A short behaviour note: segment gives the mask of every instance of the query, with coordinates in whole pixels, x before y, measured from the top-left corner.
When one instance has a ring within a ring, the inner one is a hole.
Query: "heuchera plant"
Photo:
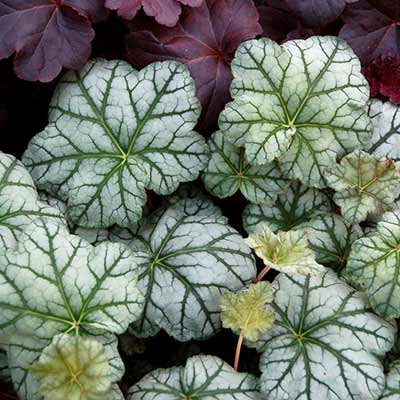
[[[400,107],[382,98],[399,99],[395,85],[378,71],[385,59],[397,66],[399,6],[385,0],[274,1],[223,0],[118,0],[94,1],[0,0],[0,58],[15,55],[15,72],[24,79],[48,81],[56,77],[64,66],[69,69],[58,82],[50,104],[47,125],[32,138],[20,160],[0,151],[0,380],[11,382],[20,400],[293,400],[392,400],[400,398],[400,342],[398,331],[400,312]],[[94,32],[90,24],[107,16],[107,7],[128,20],[126,60],[88,59]],[[159,365],[146,359],[149,347],[162,337],[172,343],[181,342],[182,353]],[[220,357],[201,346],[222,333],[232,339],[223,342],[230,357]],[[334,28],[339,36],[314,35]],[[227,212],[227,201],[233,201],[234,213]]]

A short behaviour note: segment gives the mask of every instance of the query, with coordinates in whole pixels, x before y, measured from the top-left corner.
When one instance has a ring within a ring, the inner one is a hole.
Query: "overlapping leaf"
[[[272,305],[276,316],[276,325],[263,336],[262,340],[258,342],[258,349],[263,352],[260,363],[262,374],[260,381],[260,390],[268,400],[295,399],[302,400],[319,398],[328,400],[349,399],[378,400],[384,389],[385,379],[380,358],[392,347],[394,340],[395,326],[371,313],[363,294],[357,292],[339,279],[333,271],[327,270],[326,274],[309,277],[280,275],[274,280],[275,292],[275,299]]]
[[[117,10],[119,15],[127,19],[132,19],[142,7],[145,13],[150,16],[155,17],[156,21],[161,24],[166,26],[173,27],[177,24],[180,15],[182,11],[182,5],[193,7],[200,7],[204,0],[165,0],[161,1],[157,0],[105,0],[105,5],[112,10]]]
[[[10,250],[0,257],[0,304],[2,311],[0,318],[0,327],[3,347],[7,349],[12,377],[22,399],[32,399],[37,390],[27,369],[40,356],[41,350],[49,344],[54,336],[60,333],[74,332],[86,336],[96,336],[109,343],[110,358],[115,359],[115,382],[123,375],[123,366],[116,349],[116,338],[109,333],[123,333],[129,324],[139,318],[143,308],[143,297],[136,286],[138,275],[136,260],[131,251],[121,244],[106,242],[94,248],[76,236],[68,234],[66,226],[36,218],[20,236],[17,251]]]
[[[185,367],[175,367],[168,369],[159,369],[154,371],[147,375],[139,382],[129,390],[128,400],[161,400],[192,399],[199,398],[221,400],[261,400],[262,398],[257,389],[257,379],[251,375],[237,372],[226,363],[217,357],[200,355],[188,359]]]
[[[201,199],[183,199],[169,208],[162,208],[152,214],[145,220],[137,233],[129,239],[129,232],[121,233],[118,239],[114,236],[112,240],[120,240],[134,250],[142,250],[136,254],[141,257],[139,286],[145,294],[145,309],[139,321],[133,325],[135,332],[142,337],[156,334],[161,328],[178,340],[205,339],[216,333],[221,327],[219,302],[221,294],[228,290],[238,290],[255,278],[256,271],[254,259],[249,248],[239,234],[228,225],[226,218],[222,216],[219,210],[209,202]]]
[[[91,42],[94,37],[94,31],[91,26],[91,21],[97,21],[104,18],[107,14],[102,0],[66,0],[60,1],[38,0],[0,0],[0,59],[9,57],[15,52],[14,70],[20,78],[33,81],[38,80],[45,82],[53,80],[61,71],[63,67],[74,69],[81,68],[90,56]]]
[[[101,343],[95,340],[71,335],[56,335],[50,345],[45,348],[37,361],[32,365],[30,369],[35,379],[40,383],[39,391],[46,399],[51,400],[80,399],[83,400],[100,400],[111,397],[112,389],[112,373],[104,347]]]
[[[393,160],[400,166],[400,108],[389,102],[383,102],[374,98],[370,103],[369,112],[373,126],[373,134],[367,149],[368,153],[381,157]]]
[[[246,242],[255,252],[257,256],[261,258],[265,266],[290,275],[295,274],[308,275],[312,275],[320,273],[324,271],[324,267],[316,262],[313,250],[309,248],[308,244],[307,235],[302,231],[293,230],[274,233],[267,225],[260,225],[255,233],[251,233]]]
[[[218,197],[223,198],[231,196],[239,190],[251,203],[270,203],[275,201],[279,193],[282,193],[287,187],[289,183],[287,179],[283,178],[280,171],[275,163],[266,164],[261,166],[252,166],[245,160],[244,153],[244,148],[239,148],[233,145],[226,140],[222,132],[219,131],[212,135],[208,142],[211,153],[211,157],[209,163],[202,176],[205,186],[209,192]]]
[[[300,183],[292,183],[288,190],[281,194],[273,205],[248,205],[245,209],[243,215],[243,223],[246,230],[249,233],[255,232],[259,224],[266,224],[271,230],[275,232],[279,230],[284,231],[288,231],[297,227],[301,224],[310,220],[319,214],[331,211],[332,208],[328,197],[322,192],[312,188],[308,188]]]
[[[228,104],[220,117],[220,128],[231,142],[237,145],[245,145],[247,161],[254,164],[262,164],[277,159],[284,173],[291,178],[298,178],[308,186],[325,187],[323,175],[324,169],[335,164],[336,158],[363,146],[369,141],[371,130],[371,123],[366,111],[369,90],[367,82],[361,73],[359,61],[347,44],[338,38],[316,36],[304,41],[298,40],[286,42],[282,47],[267,39],[254,40],[246,42],[239,47],[232,65],[234,79],[230,90],[235,100]]]
[[[24,155],[23,160],[40,188],[67,202],[69,219],[74,223],[87,227],[107,227],[116,223],[125,226],[135,222],[140,218],[146,199],[145,188],[153,190],[160,194],[170,194],[177,188],[180,182],[194,180],[205,166],[208,158],[208,150],[203,138],[192,130],[197,121],[200,110],[194,91],[194,84],[187,69],[183,65],[173,62],[155,63],[138,72],[122,61],[91,61],[80,73],[71,72],[66,75],[59,85],[51,104],[50,123],[45,130],[34,137]]]
[[[330,170],[326,171],[326,176],[329,186],[337,191],[333,198],[336,204],[341,207],[341,212],[345,220],[350,223],[358,223],[365,220],[369,213],[380,213],[391,209],[394,205],[395,198],[394,194],[400,183],[400,175],[393,161],[385,159],[380,159],[362,151],[357,151],[344,157],[339,164]]]
[[[16,246],[16,242],[19,234],[30,222],[39,217],[53,218],[61,223],[63,222],[63,218],[62,213],[55,208],[48,206],[44,203],[40,202],[32,178],[22,164],[11,155],[0,152],[0,252]]]
[[[235,51],[241,42],[254,38],[261,33],[261,28],[258,22],[259,16],[256,8],[251,0],[204,0],[201,6],[196,8],[185,8],[177,25],[173,28],[167,28],[156,23],[149,18],[138,17],[131,23],[131,32],[126,38],[127,50],[127,59],[134,67],[141,68],[150,62],[173,59],[184,63],[188,66],[196,84],[196,93],[202,105],[202,113],[199,121],[198,128],[202,133],[209,134],[216,130],[218,117],[224,106],[230,99],[229,86],[232,79],[230,64]]]
[[[398,1],[384,0],[361,0],[353,4],[349,4],[342,18],[345,24],[340,32],[340,36],[348,42],[360,58],[363,65],[367,65],[373,60],[379,56],[383,55],[400,56],[400,47],[398,41],[399,29],[398,21],[400,17],[400,10]]]
[[[400,260],[399,256],[400,240],[400,211],[391,212],[385,213],[378,225],[376,233],[364,238],[357,240],[353,245],[347,266],[347,271],[351,278],[363,286],[367,292],[371,305],[376,312],[381,315],[388,318],[400,316]]]
[[[386,386],[383,394],[380,400],[398,400],[400,397],[400,361],[395,361],[392,365],[386,379]]]
[[[309,221],[300,225],[296,229],[305,231],[311,248],[315,253],[317,261],[322,264],[327,265],[335,269],[339,272],[344,268],[347,262],[353,242],[363,235],[361,228],[356,225],[347,224],[340,215],[331,213],[327,213],[315,217]]]

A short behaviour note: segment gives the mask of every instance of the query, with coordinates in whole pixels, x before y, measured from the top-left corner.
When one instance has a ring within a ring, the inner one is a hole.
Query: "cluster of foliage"
[[[15,54],[15,71],[22,79],[50,81],[65,67],[71,69],[59,80],[49,107],[48,125],[31,140],[21,160],[0,151],[0,378],[11,380],[21,400],[119,400],[214,399],[223,400],[339,399],[392,400],[400,397],[400,351],[396,319],[400,318],[400,108],[394,102],[400,99],[396,73],[389,78],[385,69],[400,66],[397,34],[400,7],[389,0],[254,1],[249,0],[97,0],[0,0],[0,58]],[[123,393],[119,384],[127,366],[121,358],[121,347],[139,353],[145,340],[163,332],[178,341],[209,340],[225,327],[239,337],[233,367],[217,356],[200,354],[187,357],[186,365],[152,370]],[[91,24],[108,17],[107,7],[127,19],[126,60],[88,59],[94,32]],[[247,201],[242,223],[248,237],[232,227],[216,201],[236,194]],[[242,345],[260,352],[259,375],[238,372]],[[277,273],[271,284],[265,277],[272,268]],[[388,97],[372,99],[370,94]]]

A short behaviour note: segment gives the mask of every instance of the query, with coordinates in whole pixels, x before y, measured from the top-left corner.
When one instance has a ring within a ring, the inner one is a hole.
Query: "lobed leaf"
[[[303,223],[311,220],[319,214],[328,212],[332,210],[329,199],[324,193],[313,188],[309,188],[297,182],[293,182],[286,191],[279,196],[273,205],[257,205],[251,204],[246,207],[243,214],[243,221],[244,227],[248,233],[257,232],[257,225],[265,224],[274,232],[279,230],[284,231],[295,229]]]
[[[385,213],[378,224],[376,232],[372,233],[370,236],[359,239],[353,244],[352,249],[347,266],[347,272],[353,280],[364,287],[368,295],[372,308],[380,315],[387,318],[400,317],[400,261],[399,257],[400,235],[400,211],[397,211]]]
[[[262,398],[257,389],[257,379],[251,375],[237,372],[226,363],[215,356],[207,356],[201,355],[192,357],[188,359],[185,367],[175,367],[168,369],[159,369],[152,372],[146,376],[129,390],[129,400],[174,400],[199,398],[203,399],[228,400],[261,400]]]
[[[119,238],[115,236],[111,239],[121,241],[135,251],[139,260],[139,287],[145,295],[145,306],[141,318],[131,327],[138,336],[152,336],[162,329],[178,340],[185,341],[192,339],[205,339],[216,333],[221,327],[219,302],[221,295],[228,290],[235,291],[241,288],[254,279],[256,274],[255,262],[250,250],[240,235],[228,225],[227,220],[214,205],[202,198],[197,199],[184,199],[167,208],[161,208],[145,219],[136,233],[120,232]]]
[[[206,188],[210,193],[220,198],[228,197],[233,195],[239,190],[251,203],[270,203],[275,201],[278,195],[286,189],[289,183],[287,179],[283,178],[281,173],[276,164],[271,163],[260,166],[252,166],[245,160],[244,153],[244,148],[238,148],[227,141],[220,130],[211,136],[208,142],[211,153],[211,157],[208,165],[202,174],[202,178]]]
[[[164,195],[175,192],[180,182],[195,180],[208,161],[208,151],[204,139],[192,130],[197,120],[200,110],[194,91],[194,84],[187,69],[183,65],[173,62],[154,63],[138,73],[123,61],[100,60],[89,62],[81,72],[69,72],[59,84],[52,101],[48,127],[33,138],[23,157],[23,161],[32,174],[39,188],[68,203],[68,217],[73,223],[86,227],[107,227],[116,223],[125,227],[140,219],[146,199],[145,188]]]
[[[395,325],[369,312],[369,306],[364,296],[340,280],[333,271],[328,270],[323,274],[305,277],[280,274],[274,281],[275,294],[273,306],[276,317],[276,325],[264,335],[257,345],[259,351],[263,352],[260,362],[261,371],[260,386],[261,391],[269,400],[296,399],[301,400],[321,398],[329,400],[348,399],[379,400],[385,386],[385,378],[380,358],[392,347],[396,330]]]
[[[262,281],[251,285],[237,293],[229,292],[222,294],[220,303],[222,324],[224,328],[231,329],[237,334],[243,335],[244,338],[250,341],[255,341],[259,339],[261,335],[273,326],[275,316],[267,305],[273,301],[273,293],[269,282]]]
[[[375,213],[380,210],[387,211],[394,207],[394,193],[400,182],[400,175],[393,161],[385,159],[378,159],[362,151],[357,151],[346,156],[341,160],[340,164],[330,170],[326,170],[326,176],[329,186],[337,191],[333,198],[336,204],[340,206],[342,215],[346,221],[353,224],[358,223],[366,219],[369,213]]]
[[[325,268],[316,262],[315,257],[315,253],[308,246],[307,235],[302,231],[291,230],[287,232],[279,232],[275,235],[267,225],[260,225],[256,232],[251,234],[246,240],[247,244],[253,249],[258,257],[261,258],[265,266],[290,275],[294,274],[309,275],[313,275],[324,272]]]
[[[305,41],[299,40],[290,41],[281,46],[267,39],[254,40],[243,43],[237,51],[232,66],[234,78],[230,91],[235,100],[228,104],[219,119],[221,129],[229,141],[236,145],[244,145],[246,149],[246,158],[252,164],[263,164],[277,159],[285,175],[294,179],[299,179],[308,186],[325,187],[323,172],[326,168],[334,165],[337,158],[356,149],[360,148],[368,142],[371,132],[371,123],[366,111],[366,107],[369,96],[368,84],[361,73],[359,61],[347,44],[338,38],[315,36]]]

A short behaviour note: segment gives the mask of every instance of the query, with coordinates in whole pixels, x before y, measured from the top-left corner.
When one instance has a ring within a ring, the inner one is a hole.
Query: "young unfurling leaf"
[[[273,299],[273,294],[271,286],[269,282],[262,281],[251,285],[247,288],[236,293],[230,292],[225,293],[221,298],[220,304],[221,308],[221,317],[224,328],[232,329],[236,334],[240,334],[246,339],[250,341],[255,341],[273,325],[274,319],[274,315],[271,309],[266,306],[271,303]]]
[[[315,254],[309,247],[307,236],[301,231],[293,231],[273,233],[266,225],[262,225],[257,232],[250,235],[246,240],[247,244],[254,249],[257,256],[261,258],[266,266],[285,273],[290,274],[313,275],[324,271],[324,267],[315,261]]]
[[[112,375],[111,370],[104,347],[101,343],[95,340],[72,335],[59,335],[55,337],[50,345],[44,349],[39,359],[30,368],[32,374],[39,382],[39,390],[46,400],[102,400],[111,398],[112,388]]]
[[[337,191],[333,198],[337,205],[341,206],[341,211],[345,220],[353,224],[358,223],[366,219],[369,213],[374,213],[380,210],[387,211],[393,207],[394,203],[394,192],[400,182],[400,174],[397,170],[395,162],[391,160],[378,159],[371,155],[362,151],[356,151],[344,157],[338,165],[326,172],[326,176],[329,186]]]

